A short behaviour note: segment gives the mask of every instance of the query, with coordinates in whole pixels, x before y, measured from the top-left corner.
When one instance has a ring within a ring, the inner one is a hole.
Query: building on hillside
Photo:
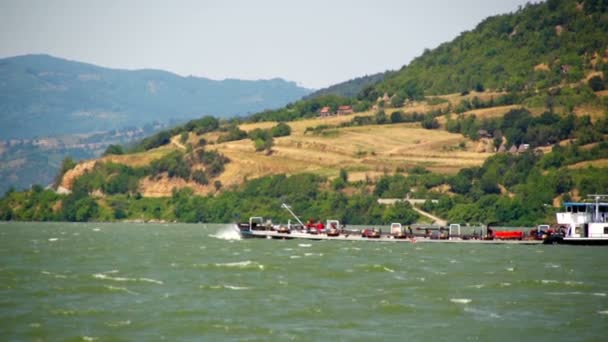
[[[319,116],[322,117],[327,117],[333,115],[333,112],[332,112],[330,107],[328,106],[326,106],[322,108],[321,109],[319,112]]]
[[[518,153],[522,153],[528,150],[530,146],[529,144],[520,144],[520,145],[517,150]]]
[[[517,153],[518,149],[516,145],[512,145],[509,150],[508,152],[513,154]]]
[[[503,153],[507,151],[505,143],[502,143],[499,148],[497,152],[499,153]]]
[[[493,137],[488,131],[484,129],[479,129],[477,133],[479,138],[491,138]]]
[[[339,106],[337,113],[339,115],[345,115],[355,113],[350,105],[342,105],[344,106]]]

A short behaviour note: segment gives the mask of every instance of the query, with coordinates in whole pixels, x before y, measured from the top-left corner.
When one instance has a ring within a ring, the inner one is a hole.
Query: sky
[[[215,79],[268,79],[280,77],[308,88],[318,89],[357,77],[400,68],[422,53],[425,48],[433,48],[458,36],[461,32],[471,30],[486,17],[515,11],[527,2],[523,0],[401,0],[306,0],[302,1],[276,0],[177,0],[173,1],[147,0],[0,0],[0,58],[38,53],[119,69],[161,69],[185,76],[190,75]]]

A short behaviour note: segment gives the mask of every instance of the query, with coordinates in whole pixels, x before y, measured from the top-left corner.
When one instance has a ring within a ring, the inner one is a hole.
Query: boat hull
[[[608,245],[608,238],[576,238],[556,236],[548,237],[544,242],[546,244],[553,244],[576,245],[586,245],[593,246]]]

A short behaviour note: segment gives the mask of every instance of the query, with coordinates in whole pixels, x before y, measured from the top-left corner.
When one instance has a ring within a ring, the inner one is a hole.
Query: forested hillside
[[[555,213],[564,201],[584,199],[591,193],[608,193],[608,116],[606,11],[604,2],[553,1],[528,5],[514,13],[488,18],[473,30],[428,52],[382,82],[366,87],[355,97],[321,95],[297,101],[278,109],[259,112],[244,118],[224,120],[206,116],[151,136],[130,147],[109,146],[104,158],[78,164],[65,159],[56,183],[72,193],[60,195],[37,186],[26,192],[9,192],[0,202],[0,218],[23,220],[121,220],[125,219],[227,222],[252,215],[288,219],[279,204],[287,201],[304,217],[332,217],[349,224],[407,223],[422,220],[409,204],[379,205],[378,198],[406,198],[437,199],[423,204],[422,208],[450,221],[463,223],[498,222],[510,225],[530,225],[555,221]]]
[[[355,98],[364,88],[375,85],[385,79],[392,72],[386,71],[386,72],[354,78],[354,79],[339,83],[323,89],[318,90],[305,97],[305,99],[309,99],[327,95],[334,95],[349,98]]]
[[[378,93],[388,92],[406,97],[415,94],[433,95],[485,89],[512,91],[533,91],[559,85],[565,82],[578,82],[585,78],[590,71],[595,70],[608,74],[608,33],[608,3],[601,0],[551,0],[537,4],[530,3],[513,13],[486,18],[471,32],[464,32],[455,39],[427,51],[397,72],[390,75],[375,87]]]

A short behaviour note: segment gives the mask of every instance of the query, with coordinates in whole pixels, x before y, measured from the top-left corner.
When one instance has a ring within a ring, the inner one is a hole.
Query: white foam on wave
[[[599,311],[596,313],[603,315],[608,315],[608,310],[602,310],[604,311]]]
[[[605,297],[608,295],[605,293],[593,293],[594,296]]]
[[[202,289],[206,289],[219,290],[223,289],[234,290],[238,291],[241,290],[247,290],[251,289],[250,287],[242,286],[238,286],[223,284],[219,284],[221,285],[200,285],[199,287]]]
[[[467,304],[472,302],[472,300],[468,298],[452,298],[449,300],[453,303],[460,304]]]
[[[127,326],[131,324],[131,322],[130,320],[126,320],[124,321],[108,322],[104,323],[109,327],[116,327]]]
[[[218,267],[237,267],[241,268],[249,266],[253,264],[254,264],[251,260],[248,260],[244,261],[235,262],[223,263],[215,263],[215,266]]]
[[[50,242],[54,242],[60,240],[57,238],[49,238],[48,241]]]
[[[99,228],[94,228],[92,229],[94,232],[98,232],[102,230]]]
[[[486,284],[476,284],[468,286],[469,288],[473,288],[480,289],[486,286],[484,285]]]
[[[565,281],[564,284],[567,285],[572,286],[583,285],[584,283],[585,282],[577,281]]]
[[[224,285],[222,286],[226,289],[235,290],[246,290],[250,289],[249,287],[241,286]]]
[[[242,240],[242,238],[239,232],[235,227],[224,227],[214,234],[211,234],[207,236],[223,240]]]
[[[217,267],[240,268],[257,268],[261,270],[262,270],[266,267],[265,266],[256,262],[254,262],[250,260],[246,260],[246,261],[233,262],[225,263],[215,263],[214,266]]]
[[[42,274],[50,276],[53,276],[54,278],[61,279],[66,279],[67,277],[67,276],[62,274],[58,274],[46,271],[41,271],[41,275]]]
[[[548,292],[546,293],[547,295],[562,296],[582,295],[586,294],[585,293],[578,291],[571,291],[569,292]]]
[[[555,284],[559,282],[556,280],[548,280],[542,279],[540,282],[543,284]]]
[[[145,282],[147,282],[161,285],[164,284],[162,281],[157,280],[149,278],[138,278],[138,281]]]
[[[384,270],[390,273],[394,273],[395,272],[394,270],[387,267],[383,267]]]
[[[111,291],[116,291],[129,293],[130,294],[139,295],[139,293],[132,291],[127,288],[123,287],[119,287],[108,285],[110,286],[105,286],[105,288]]]
[[[302,257],[297,255],[293,255],[289,257],[291,258],[289,259],[298,259]]]
[[[310,244],[298,244],[299,247],[302,247],[307,248],[313,246]]]
[[[497,319],[502,317],[497,313],[485,310],[478,309],[467,306],[464,310],[466,312],[472,313],[480,316],[482,319],[486,320],[490,318],[493,319]]]
[[[506,271],[513,272],[514,272],[514,267],[510,267],[506,268]]]
[[[120,282],[144,282],[153,283],[161,285],[164,284],[163,282],[158,280],[147,278],[139,278],[117,277],[112,277],[108,276],[102,273],[98,273],[93,275],[94,278],[98,279],[115,281]]]

